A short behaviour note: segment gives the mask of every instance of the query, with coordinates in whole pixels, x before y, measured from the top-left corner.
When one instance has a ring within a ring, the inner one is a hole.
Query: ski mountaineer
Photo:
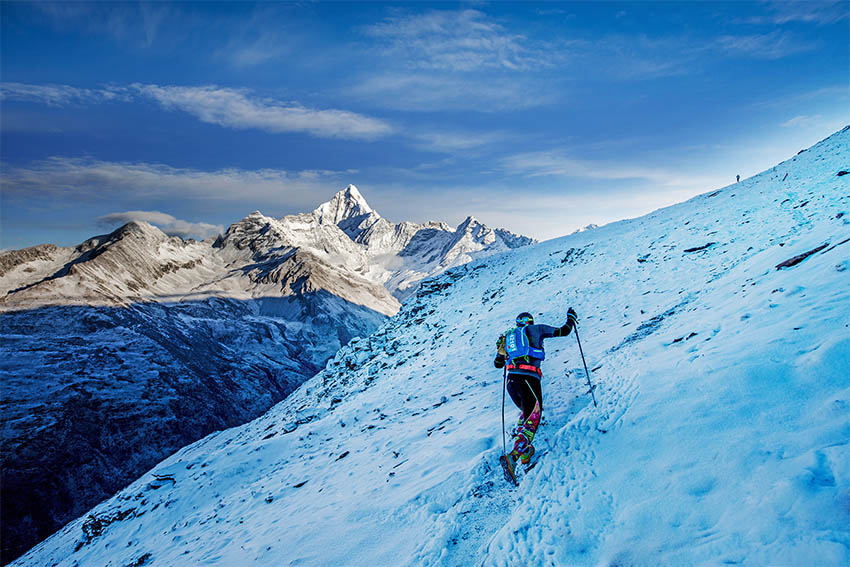
[[[560,327],[534,323],[532,314],[526,312],[520,313],[516,318],[516,326],[510,329],[500,336],[497,341],[497,352],[494,362],[495,368],[503,368],[507,364],[507,374],[506,378],[507,390],[514,404],[522,411],[516,427],[512,433],[513,449],[502,458],[502,463],[512,480],[516,478],[514,473],[518,459],[524,466],[529,464],[534,453],[532,442],[541,420],[543,404],[541,385],[542,371],[540,367],[545,355],[543,344],[544,339],[567,336],[577,324],[577,314],[571,306],[568,310],[566,323]]]

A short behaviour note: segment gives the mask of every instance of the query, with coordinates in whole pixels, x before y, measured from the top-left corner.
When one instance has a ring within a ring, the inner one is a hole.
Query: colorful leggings
[[[542,395],[540,379],[534,376],[516,373],[509,373],[507,377],[507,391],[515,405],[522,410],[518,433],[515,438],[514,448],[513,452],[518,456],[526,453],[531,444],[540,422],[542,411]]]

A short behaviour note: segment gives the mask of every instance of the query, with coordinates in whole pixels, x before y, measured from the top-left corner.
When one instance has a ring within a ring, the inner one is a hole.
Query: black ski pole
[[[595,398],[594,390],[595,386],[592,385],[581,345],[577,328],[575,325],[574,329],[577,342],[583,362],[586,374],[587,379],[587,383],[589,387],[589,391],[592,397],[593,401],[595,407],[598,407]]]
[[[504,367],[503,374],[503,385],[502,408],[502,425],[503,447],[503,455],[507,455],[506,447],[505,430],[505,402],[506,380],[506,376],[507,366]]]

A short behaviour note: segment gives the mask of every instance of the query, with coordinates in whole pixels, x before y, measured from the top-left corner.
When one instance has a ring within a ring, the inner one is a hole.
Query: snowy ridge
[[[341,349],[323,371],[263,416],[243,426],[219,432],[177,452],[134,483],[26,554],[15,565],[492,565],[636,565],[735,564],[846,565],[850,560],[848,383],[846,369],[850,363],[850,187],[845,175],[850,159],[850,131],[846,129],[759,176],[654,213],[467,264],[427,282],[382,329]],[[500,411],[502,375],[491,366],[495,339],[522,309],[534,312],[538,321],[560,325],[570,304],[580,313],[582,341],[601,407],[591,405],[573,336],[546,341],[544,422],[534,443],[544,456],[517,489],[508,489],[495,467],[501,450]]]

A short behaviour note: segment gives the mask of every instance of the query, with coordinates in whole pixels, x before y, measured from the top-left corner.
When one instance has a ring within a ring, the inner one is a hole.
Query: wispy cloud
[[[173,5],[155,2],[123,2],[119,3],[103,2],[37,2],[32,5],[50,19],[54,26],[64,29],[72,29],[89,33],[111,36],[118,40],[132,42],[144,47],[149,47],[155,42],[164,23],[178,19]]]
[[[501,166],[507,173],[531,178],[535,177],[550,176],[568,178],[580,178],[606,180],[643,180],[658,186],[688,189],[708,189],[718,184],[721,180],[711,177],[695,176],[690,174],[649,166],[602,160],[591,160],[574,158],[559,150],[552,150],[514,154],[502,159]]]
[[[222,47],[213,54],[233,67],[250,68],[280,60],[287,56],[295,56],[304,49],[307,30],[295,23],[292,18],[293,10],[297,11],[293,4],[279,2],[267,2],[254,5],[243,18],[228,18],[223,31]]]
[[[509,110],[533,108],[553,103],[560,95],[547,86],[545,81],[533,77],[511,80],[504,78],[465,77],[448,74],[410,73],[387,73],[365,78],[359,83],[347,89],[347,94],[366,98],[385,108],[413,112],[454,111],[494,112]]]
[[[850,88],[846,85],[836,85],[801,91],[796,93],[784,95],[764,100],[755,104],[756,107],[786,107],[800,105],[808,105],[815,101],[831,100],[840,101],[847,101],[850,97]]]
[[[845,0],[806,0],[802,1],[777,0],[764,3],[769,14],[745,19],[744,23],[769,24],[805,23],[819,25],[826,25],[848,19],[850,15],[850,10]]]
[[[0,83],[0,100],[10,100],[41,103],[50,106],[65,106],[75,104],[82,104],[97,103],[115,100],[127,99],[127,89],[120,87],[109,87],[97,89],[80,88],[67,85],[55,84],[39,85],[9,82]]]
[[[520,34],[512,33],[480,11],[474,10],[456,11],[432,11],[423,14],[392,16],[379,23],[366,28],[367,35],[384,42],[380,49],[384,55],[412,67],[449,71],[478,71],[488,68],[502,68],[515,70],[548,65],[545,57],[531,46],[527,38]]]
[[[466,132],[445,130],[435,131],[422,132],[414,136],[417,146],[428,151],[441,152],[450,152],[468,150],[495,143],[504,140],[508,133],[503,132]]]
[[[468,9],[453,11],[431,11],[413,14],[400,11],[376,24],[362,28],[368,42],[362,48],[365,54],[381,62],[377,68],[365,71],[353,85],[347,85],[346,93],[362,97],[385,108],[408,111],[464,110],[490,112],[507,109],[536,107],[554,101],[558,78],[542,75],[563,60],[563,50],[518,33],[481,11]]]
[[[582,69],[593,77],[601,67],[606,70],[606,75],[614,79],[623,80],[642,80],[678,76],[695,72],[698,54],[684,37],[649,37],[643,34],[634,36],[614,35],[603,38],[596,42],[581,45],[578,49],[578,58]]]
[[[825,118],[819,114],[817,115],[800,115],[792,118],[781,124],[782,127],[789,128],[808,128],[819,124],[823,122]]]
[[[171,215],[157,211],[127,211],[111,213],[98,217],[96,220],[99,225],[107,227],[113,227],[133,221],[143,221],[154,225],[158,227],[169,236],[179,236],[184,239],[192,237],[203,239],[223,233],[224,226],[201,222],[192,222],[179,219]]]
[[[651,37],[644,35],[611,35],[590,43],[573,42],[572,47],[577,68],[594,77],[600,69],[605,69],[606,76],[619,80],[643,80],[703,73],[718,62],[729,58],[775,60],[816,49],[816,43],[802,40],[790,32],[782,30],[774,30],[766,33],[746,34],[729,34],[707,37],[688,35]]]
[[[249,39],[241,39],[232,41],[223,49],[219,53],[221,57],[236,67],[254,67],[280,58],[290,52],[291,48],[281,41],[279,35],[272,33],[262,33]]]
[[[157,101],[165,108],[184,111],[205,122],[236,129],[257,129],[273,133],[290,132],[305,132],[319,137],[370,140],[385,136],[392,132],[390,125],[384,121],[348,111],[332,109],[322,110],[309,108],[293,103],[286,104],[272,99],[253,97],[245,91],[213,86],[193,87],[148,85],[136,84],[134,88],[140,93]]]
[[[140,97],[152,99],[166,109],[186,112],[204,122],[234,129],[255,129],[272,133],[301,132],[324,138],[372,140],[392,134],[392,127],[383,120],[344,110],[311,108],[292,102],[287,103],[266,97],[254,96],[250,91],[210,86],[164,86],[149,84],[134,84],[127,86],[113,86],[97,89],[80,88],[67,85],[35,85],[19,83],[1,83],[0,88],[0,99],[35,102],[55,106],[99,103],[116,100],[127,101]]]
[[[234,168],[206,171],[188,168],[177,168],[162,164],[113,162],[61,157],[54,157],[23,166],[4,165],[0,185],[5,197],[25,201],[46,198],[62,200],[143,203],[163,199],[184,202],[220,203],[224,206],[244,205],[305,210],[333,192],[332,188],[351,182],[352,171],[316,171],[292,172],[276,169],[244,170]]]
[[[716,47],[720,51],[730,55],[746,56],[758,59],[779,59],[794,54],[809,51],[815,49],[816,45],[810,42],[802,42],[789,33],[781,30],[775,30],[769,33],[744,35],[724,35],[717,38],[712,47]]]

